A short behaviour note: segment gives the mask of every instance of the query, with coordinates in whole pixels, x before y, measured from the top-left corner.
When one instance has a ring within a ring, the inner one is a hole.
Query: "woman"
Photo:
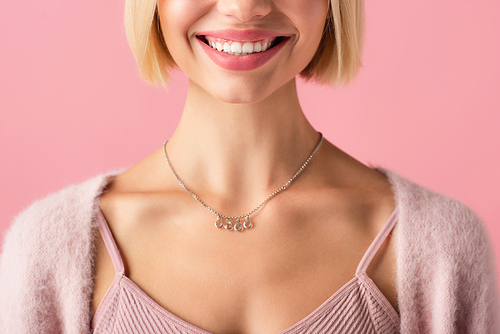
[[[322,138],[305,119],[297,98],[295,79],[298,75],[334,86],[351,81],[360,66],[363,32],[363,1],[294,0],[171,0],[147,1],[129,0],[125,11],[128,39],[144,79],[165,85],[169,69],[177,66],[190,77],[188,94],[181,121],[173,136],[160,149],[127,171],[100,176],[40,201],[20,215],[7,236],[0,269],[1,330],[5,332],[108,332],[199,333],[332,333],[459,332],[484,333],[496,331],[497,301],[495,275],[488,238],[480,220],[468,209],[456,201],[428,191],[385,170],[368,168]]]

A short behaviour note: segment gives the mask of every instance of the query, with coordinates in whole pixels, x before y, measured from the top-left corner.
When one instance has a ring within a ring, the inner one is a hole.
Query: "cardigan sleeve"
[[[21,296],[20,289],[25,283],[28,275],[24,273],[27,267],[26,263],[28,259],[20,251],[23,247],[18,241],[22,232],[22,224],[18,224],[14,223],[10,228],[4,239],[3,249],[0,255],[0,332],[5,333],[20,333],[23,331],[30,333],[21,325],[27,322],[22,316]],[[15,323],[14,319],[17,319],[18,323]]]
[[[59,192],[33,204],[16,218],[5,237],[0,262],[0,333],[88,333],[90,329],[91,309],[91,300],[93,288],[93,237],[95,229],[94,216],[97,197],[106,183],[107,177],[99,176],[84,183],[68,187]]]
[[[500,317],[497,275],[494,260],[493,248],[485,226],[475,213],[468,209],[463,209],[463,223],[457,223],[450,242],[444,245],[452,248],[454,244],[457,249],[448,251],[453,257],[444,265],[453,268],[451,272],[456,275],[456,282],[439,282],[443,288],[436,291],[436,296],[440,296],[438,301],[449,304],[450,312],[454,311],[454,331],[458,333],[500,333],[499,321]]]
[[[0,262],[0,328],[2,333],[39,333],[44,332],[49,328],[53,329],[55,333],[62,332],[58,310],[56,303],[58,298],[57,283],[54,279],[55,272],[49,254],[55,250],[51,248],[52,237],[40,228],[42,223],[35,217],[41,212],[32,206],[20,215],[16,219],[6,235]]]
[[[475,213],[463,204],[451,198],[440,195],[392,174],[391,178],[400,210],[397,239],[397,282],[398,298],[401,320],[401,333],[500,333],[498,321],[500,317],[498,302],[498,285],[492,246],[485,226]]]

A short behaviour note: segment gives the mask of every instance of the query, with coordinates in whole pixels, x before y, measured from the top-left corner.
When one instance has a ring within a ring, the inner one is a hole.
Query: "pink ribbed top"
[[[376,253],[396,223],[397,212],[396,208],[368,249],[358,266],[355,276],[315,310],[303,319],[279,334],[334,333],[399,333],[399,316],[389,302],[366,273],[367,268]],[[124,274],[124,265],[108,225],[101,211],[97,211],[97,219],[101,235],[109,252],[116,271],[115,278],[100,304],[92,322],[93,334],[110,333],[148,333],[189,334],[212,334],[179,318],[159,305]]]

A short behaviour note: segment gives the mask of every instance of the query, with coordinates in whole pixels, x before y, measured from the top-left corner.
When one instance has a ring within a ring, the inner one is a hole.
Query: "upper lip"
[[[264,30],[246,30],[224,29],[219,30],[214,30],[201,32],[196,34],[198,37],[205,36],[211,36],[217,38],[225,39],[234,41],[243,42],[249,41],[249,42],[261,40],[276,37],[289,37],[289,34],[284,34],[272,31]]]

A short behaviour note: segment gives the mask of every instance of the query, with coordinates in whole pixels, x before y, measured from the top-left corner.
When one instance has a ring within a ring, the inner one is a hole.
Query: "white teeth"
[[[250,53],[254,52],[254,47],[252,43],[248,42],[247,42],[243,44],[242,48],[242,52],[245,53]]]
[[[231,43],[231,52],[237,53],[241,53],[241,43],[235,42],[234,41],[232,45]]]
[[[243,56],[258,52],[262,52],[268,50],[271,46],[275,38],[267,39],[256,42],[239,42],[227,40],[206,36],[206,41],[209,46],[216,50],[237,56]]]
[[[236,53],[241,53],[242,51],[242,47],[241,43],[237,42],[233,42],[231,45],[231,52]]]

